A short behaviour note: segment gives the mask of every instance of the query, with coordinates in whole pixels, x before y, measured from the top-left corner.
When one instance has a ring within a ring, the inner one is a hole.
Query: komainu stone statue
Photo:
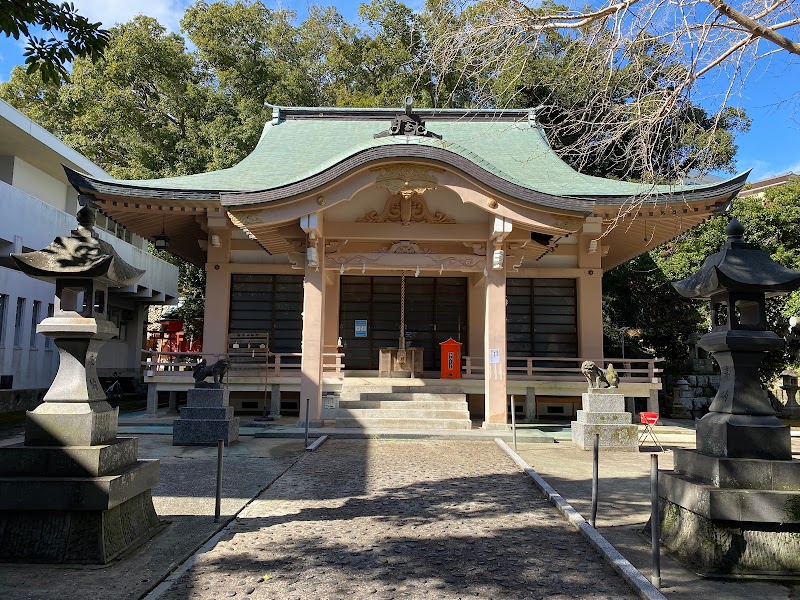
[[[202,385],[207,377],[212,376],[214,385],[219,385],[221,382],[231,363],[226,359],[221,359],[209,366],[204,357],[193,369],[193,377],[195,381],[195,387],[206,387]]]
[[[605,387],[613,387],[609,382],[604,371],[598,367],[596,365],[593,361],[587,361],[582,362],[581,371],[586,378],[589,385],[590,389],[597,389],[601,387],[600,384],[601,382],[605,383]]]

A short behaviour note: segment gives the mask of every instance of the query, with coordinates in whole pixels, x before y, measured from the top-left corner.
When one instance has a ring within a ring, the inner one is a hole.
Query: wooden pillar
[[[579,357],[585,360],[603,359],[602,296],[602,238],[602,220],[598,217],[588,217],[578,238],[578,266],[582,271],[576,282]]]
[[[326,285],[324,267],[324,240],[319,238],[317,243],[318,266],[310,266],[306,260],[304,286],[301,373],[300,398],[300,422],[304,423],[306,416],[306,399],[310,399],[309,412],[309,422],[314,426],[321,426],[322,396],[322,359],[325,324],[325,299]]]
[[[221,266],[230,262],[231,233],[226,217],[214,216],[209,216],[208,223],[208,250],[206,267],[206,283],[203,340],[203,354],[209,363],[214,362],[218,356],[227,353],[227,340],[229,320],[230,292],[230,274]]]
[[[325,352],[333,352],[338,351],[336,347],[339,336],[339,318],[340,286],[341,276],[338,271],[326,271],[326,278],[325,307],[325,316],[324,320],[325,328],[324,338]]]
[[[487,257],[487,273],[485,279],[484,359],[485,369],[485,414],[483,428],[505,427],[507,422],[506,341],[506,277],[505,268],[498,270],[492,268],[490,251]]]
[[[577,279],[579,347],[579,357],[585,360],[597,360],[603,358],[602,301],[602,274],[596,269],[591,275],[588,270]]]
[[[485,281],[482,273],[475,273],[469,275],[468,282],[468,313],[467,336],[467,347],[462,350],[462,354],[474,357],[482,357],[484,353],[485,307],[486,294],[485,287]]]

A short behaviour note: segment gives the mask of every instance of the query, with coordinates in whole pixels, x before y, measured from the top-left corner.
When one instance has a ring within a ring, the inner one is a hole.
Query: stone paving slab
[[[620,577],[540,495],[533,484],[493,442],[368,440],[328,440],[318,451],[306,455],[240,514],[220,542],[179,578],[160,600],[200,600],[231,597],[269,599],[454,598],[595,598],[618,599],[635,597]]]
[[[172,447],[172,436],[150,435],[139,438],[139,457],[161,459],[161,475],[159,484],[153,490],[154,505],[159,516],[167,524],[161,532],[123,558],[104,565],[58,565],[0,564],[0,600],[135,600],[143,596],[221,528],[256,495],[289,468],[304,452],[302,440],[250,440],[248,444],[226,448],[223,475],[222,519],[220,523],[213,523],[215,498],[216,448],[193,448]]]

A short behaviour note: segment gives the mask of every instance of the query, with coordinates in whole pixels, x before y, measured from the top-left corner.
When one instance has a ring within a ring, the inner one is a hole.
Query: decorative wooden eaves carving
[[[380,249],[378,252],[392,254],[430,254],[431,250],[422,248],[416,243],[407,240],[403,240],[393,244],[389,249]]]
[[[413,192],[407,193],[401,192],[390,197],[387,201],[382,212],[372,211],[367,212],[363,218],[359,218],[356,222],[378,223],[401,222],[404,227],[409,227],[411,223],[450,224],[457,222],[440,211],[430,212],[422,196]]]
[[[387,190],[392,194],[413,192],[417,194],[421,194],[430,189],[435,189],[438,184],[436,173],[444,172],[440,169],[409,164],[395,164],[374,169],[376,173],[376,186]]]
[[[375,269],[407,269],[412,270],[418,267],[422,269],[436,271],[450,270],[470,272],[484,271],[486,264],[486,257],[466,254],[436,254],[432,253],[420,254],[392,254],[387,252],[379,253],[355,253],[351,254],[337,253],[325,256],[325,268],[330,269],[338,269],[342,271],[349,269],[359,269],[363,271],[368,267]]]
[[[473,249],[473,254],[480,256],[486,256],[487,252],[486,245],[479,243],[463,242],[464,246],[468,247]]]

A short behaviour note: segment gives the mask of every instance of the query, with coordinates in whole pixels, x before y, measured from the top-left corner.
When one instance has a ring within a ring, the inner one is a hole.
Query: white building
[[[36,332],[36,325],[53,310],[54,286],[31,278],[15,269],[10,253],[38,250],[60,235],[68,235],[76,226],[77,194],[66,178],[62,164],[93,176],[107,176],[101,168],[4,102],[0,101],[0,246],[0,412],[34,407],[53,379],[57,368],[57,351],[52,342]],[[111,243],[124,260],[146,272],[138,285],[113,292],[109,298],[110,318],[120,327],[119,337],[106,343],[98,359],[99,377],[141,378],[140,357],[147,317],[147,307],[151,304],[174,304],[177,298],[178,271],[176,267],[149,254],[146,249],[146,241],[113,221],[98,214],[97,230],[100,237]]]

